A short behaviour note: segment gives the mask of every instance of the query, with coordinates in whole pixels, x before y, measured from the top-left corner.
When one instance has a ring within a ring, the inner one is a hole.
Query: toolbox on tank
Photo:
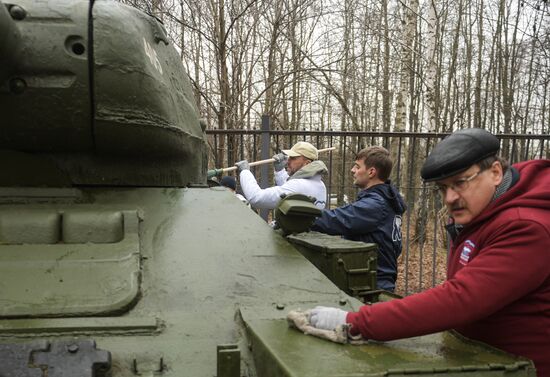
[[[287,236],[287,239],[313,264],[321,271],[335,284],[345,292],[353,296],[364,298],[368,293],[376,290],[377,252],[378,248],[376,244],[347,240],[340,237],[316,232],[310,232]]]

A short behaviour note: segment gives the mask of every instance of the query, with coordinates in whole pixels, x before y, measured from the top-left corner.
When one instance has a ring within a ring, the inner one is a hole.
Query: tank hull
[[[361,346],[339,345],[302,334],[287,326],[285,317],[288,310],[319,305],[339,306],[346,310],[357,309],[361,303],[338,289],[296,249],[228,191],[222,188],[85,188],[71,191],[60,199],[58,191],[47,197],[47,189],[23,190],[17,199],[8,191],[9,200],[3,197],[2,210],[18,215],[12,209],[23,208],[43,212],[88,214],[90,228],[99,227],[93,214],[110,213],[137,214],[138,247],[129,254],[139,256],[137,295],[128,305],[95,315],[52,313],[35,316],[31,305],[25,318],[12,317],[0,319],[0,344],[11,344],[40,340],[54,342],[76,339],[93,339],[98,349],[111,352],[111,376],[118,377],[141,375],[196,376],[232,375],[216,349],[229,343],[236,349],[240,376],[335,376],[384,375],[391,371],[420,370],[456,371],[469,365],[472,375],[482,374],[499,375],[506,371],[529,376],[531,363],[482,345],[471,343],[448,333],[384,343],[374,343]],[[58,299],[83,283],[82,292],[110,291],[105,288],[105,278],[94,280],[83,272],[78,276],[62,275],[63,263],[78,263],[79,259],[48,259],[48,255],[42,255],[43,271],[36,271],[30,279],[34,288],[21,298],[20,307],[27,301],[65,308]],[[61,280],[54,294],[44,289],[43,276],[59,274]],[[72,243],[73,255],[102,241],[98,238],[94,242]],[[117,240],[102,244],[104,248],[126,242],[131,230],[124,228],[126,233]],[[20,254],[19,264],[36,263],[36,257],[26,261],[24,248]],[[112,275],[117,275],[117,268],[126,273],[123,265],[109,266]],[[11,266],[0,259],[0,268],[7,269]],[[13,305],[0,298],[0,307]],[[21,245],[3,244],[4,250]],[[106,256],[93,261],[106,264]],[[81,304],[86,307],[94,297],[90,297]],[[496,366],[492,371],[487,369],[489,364]],[[21,211],[19,216],[24,218],[27,212]]]

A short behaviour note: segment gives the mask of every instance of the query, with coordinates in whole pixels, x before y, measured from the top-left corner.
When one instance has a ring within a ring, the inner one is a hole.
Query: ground
[[[397,280],[396,293],[403,296],[430,288],[443,282],[446,276],[446,251],[442,249],[435,250],[435,270],[434,267],[434,258],[433,245],[425,245],[422,258],[420,256],[420,246],[414,243],[410,248],[408,259],[405,250],[398,261],[398,276]],[[435,281],[434,278],[434,271],[435,273]]]
[[[398,261],[398,276],[397,280],[396,293],[404,296],[413,293],[428,289],[443,282],[446,278],[447,250],[443,227],[438,227],[436,244],[434,247],[434,235],[433,226],[427,226],[426,239],[423,246],[418,242],[417,236],[411,235],[407,250],[407,235],[404,233],[403,246],[403,252]],[[440,213],[440,222],[447,215],[444,213]],[[409,220],[414,223],[414,219]]]

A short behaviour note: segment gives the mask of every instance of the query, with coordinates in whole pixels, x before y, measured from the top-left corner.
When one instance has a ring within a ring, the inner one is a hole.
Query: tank
[[[375,289],[376,246],[308,233],[276,232],[228,191],[220,187],[208,187],[205,133],[195,104],[191,86],[178,55],[159,20],[117,2],[70,0],[0,0],[0,301],[0,377],[59,377],[202,376],[209,377],[302,376],[336,376],[439,375],[534,376],[533,363],[448,332],[384,343],[372,342],[362,346],[340,345],[302,334],[286,325],[288,310],[323,305],[355,310],[366,301],[393,299]],[[316,215],[306,204],[288,200],[281,212],[290,216]]]

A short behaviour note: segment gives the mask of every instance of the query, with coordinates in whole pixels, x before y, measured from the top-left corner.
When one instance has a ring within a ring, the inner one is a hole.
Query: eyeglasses
[[[435,184],[434,189],[444,195],[450,187],[454,192],[459,193],[464,192],[469,186],[470,181],[474,180],[478,175],[485,170],[481,170],[468,177],[461,178],[452,183],[448,185],[440,184]]]

